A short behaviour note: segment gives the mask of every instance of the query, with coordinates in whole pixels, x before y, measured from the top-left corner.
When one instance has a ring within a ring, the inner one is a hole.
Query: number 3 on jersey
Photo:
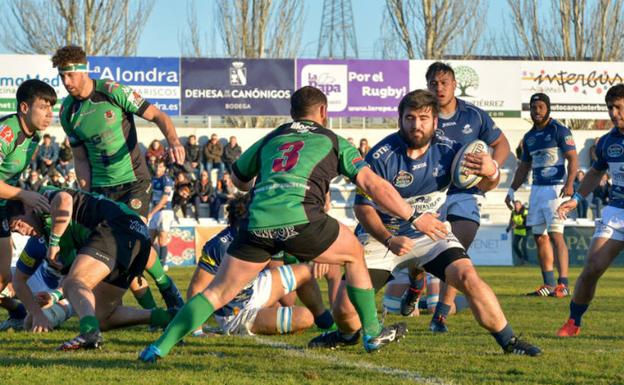
[[[282,157],[274,159],[272,167],[272,172],[285,172],[290,170],[296,166],[298,162],[299,158],[299,154],[300,150],[304,147],[304,141],[298,141],[294,142],[290,142],[282,144],[277,150],[282,151]]]

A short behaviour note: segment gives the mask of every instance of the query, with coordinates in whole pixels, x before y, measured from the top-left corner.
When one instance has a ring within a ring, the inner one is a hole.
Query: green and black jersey
[[[91,186],[96,187],[115,186],[139,180],[150,180],[150,176],[144,159],[138,145],[136,128],[133,115],[141,116],[151,104],[130,88],[110,80],[94,80],[94,89],[91,95],[84,100],[78,100],[70,95],[65,98],[61,107],[60,118],[63,129],[68,136],[72,147],[84,146],[89,160],[91,171]]]
[[[248,230],[271,229],[308,223],[325,217],[324,204],[331,180],[341,174],[353,180],[361,168],[367,166],[358,151],[348,141],[329,130],[315,123],[308,121],[296,121],[281,126],[270,133],[243,153],[233,168],[235,175],[242,181],[246,182],[257,176],[249,208]]]
[[[33,155],[37,148],[40,138],[37,133],[31,136],[27,136],[22,128],[20,120],[16,113],[0,118],[0,178],[6,183],[15,186],[22,172],[26,169],[30,162]],[[6,206],[6,201],[0,199],[0,206]]]

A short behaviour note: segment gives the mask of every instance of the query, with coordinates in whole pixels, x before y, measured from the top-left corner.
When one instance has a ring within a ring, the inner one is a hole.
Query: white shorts
[[[252,284],[253,293],[244,308],[240,309],[232,315],[224,317],[215,315],[216,320],[224,334],[253,335],[251,331],[254,322],[258,312],[266,304],[270,297],[272,289],[272,278],[271,271],[267,269],[261,272]]]
[[[163,209],[154,214],[150,219],[148,226],[149,230],[155,230],[159,232],[169,232],[171,228],[174,218],[173,210],[167,209]]]
[[[368,234],[362,234],[358,237],[360,241],[364,246],[365,252],[365,258],[368,269],[378,269],[393,272],[393,274],[403,268],[415,266],[419,268],[435,259],[440,254],[450,248],[464,248],[450,231],[450,224],[445,222],[446,226],[449,232],[445,240],[434,241],[424,235],[414,239],[414,247],[407,253],[402,256],[398,256],[393,253],[382,244]]]
[[[593,238],[605,238],[620,241],[624,241],[624,209],[611,206],[607,206],[603,208],[601,218],[595,220],[595,230]]]
[[[556,212],[557,209],[564,199],[559,197],[560,192],[564,185],[551,185],[543,186],[534,184],[531,188],[527,220],[526,225],[532,227],[532,233],[535,235],[543,235],[549,232],[563,233],[564,229],[563,221],[559,218]]]
[[[448,216],[454,216],[464,218],[472,221],[480,225],[480,209],[483,196],[475,194],[461,193],[448,195],[444,204],[440,212],[442,218],[448,218]]]

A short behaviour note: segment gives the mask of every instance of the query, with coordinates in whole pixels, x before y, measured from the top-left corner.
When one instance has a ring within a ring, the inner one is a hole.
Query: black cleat
[[[403,316],[409,316],[416,310],[421,295],[423,291],[416,289],[412,287],[409,287],[402,297],[401,300],[401,304],[400,311]]]
[[[78,336],[66,342],[57,348],[57,350],[64,351],[71,351],[83,349],[100,349],[103,344],[103,338],[101,332],[98,330],[92,332],[78,335]]]
[[[402,323],[396,323],[389,326],[384,327],[379,335],[375,337],[364,335],[363,339],[364,345],[365,350],[370,353],[379,350],[383,346],[393,342],[396,342],[402,338],[406,335],[408,331],[406,323],[400,322]]]
[[[504,349],[505,353],[522,355],[537,356],[541,355],[541,351],[538,347],[533,345],[514,336],[507,345]]]
[[[360,333],[359,329],[351,338],[345,338],[340,331],[336,330],[337,331],[332,331],[326,332],[312,339],[308,344],[308,348],[325,348],[334,349],[342,346],[355,345],[359,342]]]

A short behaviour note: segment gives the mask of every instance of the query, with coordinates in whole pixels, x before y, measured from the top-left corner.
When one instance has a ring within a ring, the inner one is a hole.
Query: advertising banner
[[[0,115],[3,115],[16,112],[16,101],[15,97],[17,89],[22,82],[29,79],[39,79],[51,85],[55,90],[59,99],[55,107],[57,112],[61,105],[60,100],[65,97],[67,93],[61,82],[57,69],[52,67],[50,56],[44,55],[0,55]]]
[[[403,60],[390,61],[374,60],[297,60],[297,88],[308,85],[319,88],[327,95],[328,99],[330,116],[397,117],[397,107],[402,97],[408,92],[409,84],[409,61]]]
[[[172,266],[194,266],[196,262],[195,249],[195,226],[175,226],[171,228],[170,236],[170,240],[168,247],[167,265]]]
[[[475,238],[468,251],[468,254],[475,265],[492,265],[505,266],[512,265],[511,242],[510,236],[506,233],[504,225],[493,225],[481,224]]]
[[[522,99],[520,97],[520,85],[521,61],[484,61],[462,60],[445,61],[454,69],[457,86],[455,96],[463,99],[486,111],[493,117],[520,117]],[[433,60],[411,60],[409,73],[410,79],[410,90],[419,89],[426,89],[427,85],[425,77],[426,71]]]
[[[551,103],[551,115],[556,118],[583,119],[608,119],[608,115],[604,97],[610,87],[624,82],[624,64],[615,62],[570,62],[548,61],[523,61],[522,65],[521,80],[522,117],[530,117],[528,101],[531,95],[538,92],[546,93],[550,97]]]
[[[182,115],[290,115],[290,98],[295,84],[294,77],[294,60],[282,59],[223,59],[181,58],[182,89]]]
[[[95,79],[110,79],[131,87],[144,98],[167,114],[177,116],[180,112],[180,79],[179,58],[133,57],[88,57],[90,76]]]

